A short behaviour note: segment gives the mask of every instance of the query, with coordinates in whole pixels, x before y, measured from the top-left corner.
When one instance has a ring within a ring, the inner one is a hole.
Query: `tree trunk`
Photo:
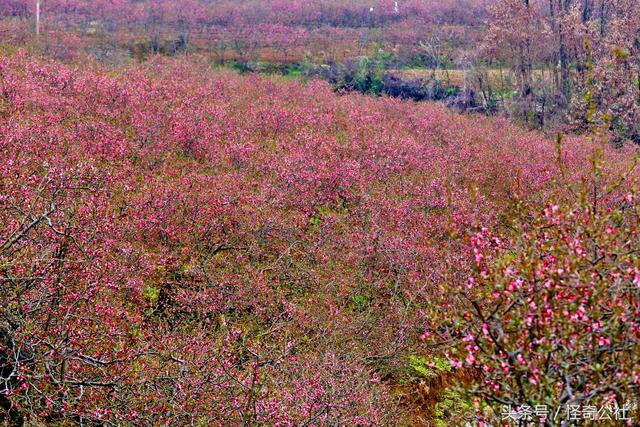
[[[606,20],[606,0],[601,0],[600,9],[600,31],[602,37],[605,34]]]
[[[591,19],[593,7],[593,0],[583,0],[582,15],[582,23],[586,23],[587,22]]]
[[[36,40],[39,44],[40,36],[40,20],[41,2],[40,0],[36,0]]]
[[[521,55],[522,61],[520,68],[521,76],[522,79],[521,96],[526,97],[530,95],[532,90],[531,87],[531,72],[532,68],[531,57],[531,35],[529,35],[526,40],[524,50]],[[530,4],[529,0],[523,0],[526,7],[530,9]]]
[[[561,90],[566,99],[570,98],[569,97],[569,77],[570,79],[569,71],[568,56],[563,33],[560,27],[559,42],[559,56],[560,76]]]
[[[12,426],[24,426],[24,418],[20,412],[14,407],[9,399],[4,392],[4,388],[12,388],[17,386],[14,374],[15,364],[12,359],[14,348],[13,342],[11,335],[10,328],[6,325],[0,324],[0,381],[2,385],[0,389],[0,424]]]

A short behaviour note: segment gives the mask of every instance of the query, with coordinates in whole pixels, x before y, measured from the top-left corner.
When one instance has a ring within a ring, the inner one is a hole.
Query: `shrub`
[[[496,409],[496,415],[509,406],[526,418],[549,425],[568,419],[571,408],[611,407],[630,411],[633,397],[640,391],[640,238],[640,204],[637,194],[620,192],[621,184],[632,191],[636,183],[624,183],[627,173],[616,183],[606,187],[595,157],[594,175],[572,196],[540,209],[537,205],[525,205],[514,220],[510,234],[499,235],[484,229],[470,238],[475,256],[475,269],[460,294],[460,307],[464,307],[449,335],[455,337],[458,344],[448,353],[453,365],[479,371],[483,379],[474,390]],[[536,407],[546,409],[536,414],[529,414]]]
[[[432,78],[427,80],[419,79],[405,79],[392,73],[385,73],[383,80],[383,92],[388,95],[405,99],[412,99],[417,101],[426,100],[441,100],[457,96],[459,92],[459,88],[455,87],[445,87],[439,80]]]

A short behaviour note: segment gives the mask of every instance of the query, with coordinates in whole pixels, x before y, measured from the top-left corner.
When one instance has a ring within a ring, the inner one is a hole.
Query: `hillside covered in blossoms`
[[[640,392],[640,195],[636,119],[640,110],[638,60],[640,18],[625,1],[574,1],[555,22],[540,1],[0,1],[0,424],[10,426],[476,426],[521,425],[637,425]],[[509,30],[507,19],[564,37],[556,54]],[[447,65],[445,57],[467,58],[478,48],[512,54]],[[503,89],[504,106],[488,108],[475,98]],[[498,90],[498,64],[511,81]],[[565,33],[550,22],[571,27],[571,45]]]

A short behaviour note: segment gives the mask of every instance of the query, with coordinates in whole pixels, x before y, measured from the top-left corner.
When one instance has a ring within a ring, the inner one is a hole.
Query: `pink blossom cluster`
[[[484,230],[471,238],[476,264],[467,286],[460,294],[469,310],[460,314],[457,332],[460,336],[459,353],[447,352],[453,367],[477,371],[482,379],[475,390],[489,402],[517,407],[548,405],[556,415],[571,406],[616,404],[621,407],[636,396],[640,387],[640,271],[637,257],[639,224],[636,174],[634,179],[615,190],[605,185],[589,186],[580,191],[576,197],[542,208],[528,207],[528,216],[514,221],[515,235],[507,240],[491,238],[488,230]],[[543,423],[550,420],[536,419]]]

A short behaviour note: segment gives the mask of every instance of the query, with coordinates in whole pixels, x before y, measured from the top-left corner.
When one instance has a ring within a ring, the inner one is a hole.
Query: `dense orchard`
[[[154,55],[202,54],[218,64],[232,64],[245,71],[277,72],[322,78],[341,88],[412,98],[438,100],[446,99],[450,106],[475,112],[502,113],[532,127],[588,134],[589,104],[594,100],[599,113],[611,115],[610,128],[617,144],[640,141],[640,18],[636,0],[268,0],[41,0],[41,33],[35,32],[35,0],[6,0],[0,4],[0,44],[27,45],[65,62],[82,61],[86,55],[107,64],[121,64],[145,60]]]
[[[268,61],[282,63],[300,62],[308,52],[320,61],[340,61],[360,55],[374,55],[380,47],[403,61],[416,62],[423,53],[420,43],[438,34],[442,39],[446,33],[450,38],[445,55],[479,40],[478,30],[488,15],[488,7],[495,0],[418,0],[359,0],[346,2],[333,0],[310,1],[290,0],[179,0],[143,0],[42,0],[43,48],[61,59],[77,58],[79,54],[88,54],[113,61],[113,53],[108,59],[100,57],[103,52],[121,48],[139,58],[158,52],[169,54],[187,51],[196,51],[208,54],[217,61]],[[20,39],[34,41],[35,0],[12,0],[0,3],[0,41]]]
[[[222,25],[245,26],[265,23],[305,27],[323,25],[353,27],[377,25],[400,20],[415,16],[430,22],[445,20],[460,23],[476,21],[495,0],[436,1],[432,0],[358,0],[347,2],[332,0],[244,0],[240,1],[222,0],[182,0],[178,3],[167,0],[152,1],[146,0],[42,0],[43,11],[70,22],[80,22],[101,19],[127,24],[137,23],[148,24],[168,23],[183,26]],[[4,15],[19,16],[35,12],[35,2],[30,0],[7,0],[0,10]]]
[[[457,115],[440,106],[356,95],[340,96],[322,81],[308,84],[215,71],[195,60],[157,59],[125,69],[103,69],[94,64],[75,68],[37,59],[21,52],[0,58],[0,418],[13,421],[99,423],[126,425],[371,425],[392,424],[408,413],[395,386],[406,370],[408,357],[423,352],[422,339],[438,319],[452,319],[461,309],[452,297],[444,304],[434,304],[464,288],[477,268],[471,237],[485,228],[505,234],[522,205],[567,196],[566,184],[588,176],[592,141],[568,137],[560,169],[554,143],[539,134],[524,132],[504,121]],[[637,315],[637,303],[601,320],[600,329],[624,325],[628,338],[615,337],[612,328],[597,334],[617,345],[635,339],[628,316]],[[578,238],[589,230],[563,231],[571,215],[555,211],[545,219],[558,227],[537,240],[543,249],[561,237]],[[637,258],[618,258],[606,275],[620,274],[621,285],[637,271]],[[607,173],[613,176],[625,170],[629,152],[607,149]],[[634,219],[626,226],[614,218],[605,220],[622,233],[635,230]],[[562,333],[576,333],[580,342],[591,339],[586,330],[567,329],[559,322]],[[565,277],[584,275],[577,260]],[[515,272],[488,271],[506,282]],[[527,298],[525,288],[505,298]],[[625,375],[638,369],[626,364],[620,368]],[[616,246],[614,233],[602,243]],[[499,352],[485,363],[492,369]],[[524,336],[513,346],[530,345]],[[521,369],[534,369],[532,359]],[[493,373],[488,382],[503,379]]]

